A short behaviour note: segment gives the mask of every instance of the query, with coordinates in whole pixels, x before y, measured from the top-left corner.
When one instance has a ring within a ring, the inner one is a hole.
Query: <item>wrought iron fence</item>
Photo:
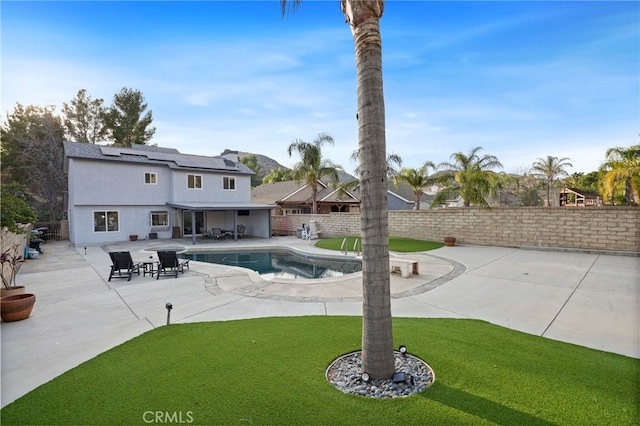
[[[45,240],[52,240],[59,241],[61,238],[61,227],[60,222],[38,222],[34,224],[33,230],[40,230],[40,236]]]

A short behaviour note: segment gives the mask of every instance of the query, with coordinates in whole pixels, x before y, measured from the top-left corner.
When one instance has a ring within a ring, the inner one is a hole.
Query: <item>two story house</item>
[[[69,223],[69,238],[73,245],[98,244],[127,240],[131,234],[142,238],[168,238],[191,237],[194,244],[196,237],[215,227],[227,230],[234,236],[238,225],[245,225],[245,235],[266,238],[271,236],[270,210],[275,206],[251,203],[251,176],[255,173],[238,161],[237,154],[231,153],[215,157],[182,154],[178,150],[138,144],[129,148],[71,142],[64,142],[65,158],[64,170],[68,179],[67,207]]]

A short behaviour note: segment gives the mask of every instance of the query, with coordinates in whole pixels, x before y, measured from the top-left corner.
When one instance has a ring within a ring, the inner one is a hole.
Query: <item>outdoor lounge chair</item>
[[[211,232],[212,238],[219,239],[224,239],[225,236],[223,235],[222,230],[221,228],[212,228]]]
[[[157,274],[156,280],[157,278],[158,280],[161,274],[166,275],[172,275],[177,278],[179,272],[184,273],[184,269],[185,267],[189,268],[189,260],[178,259],[176,251],[158,251],[157,253],[159,261],[158,263],[158,267],[155,273]]]
[[[134,263],[129,251],[122,251],[118,252],[109,252],[112,262],[111,269],[108,281],[111,281],[112,277],[117,278],[126,278],[130,281],[134,272],[140,275],[140,263]]]

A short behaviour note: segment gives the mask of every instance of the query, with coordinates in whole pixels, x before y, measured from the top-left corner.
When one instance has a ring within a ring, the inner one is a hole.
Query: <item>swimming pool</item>
[[[302,254],[280,248],[279,250],[264,250],[221,252],[190,252],[183,254],[185,258],[204,262],[248,268],[257,272],[263,279],[280,278],[301,278],[312,279],[337,277],[361,271],[361,260],[350,258],[332,257],[332,258]]]

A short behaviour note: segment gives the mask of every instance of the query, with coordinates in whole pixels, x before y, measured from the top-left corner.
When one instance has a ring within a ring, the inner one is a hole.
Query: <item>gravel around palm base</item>
[[[377,398],[393,398],[410,396],[419,393],[431,386],[436,378],[430,366],[420,359],[414,356],[394,351],[395,367],[395,373],[405,373],[403,381],[395,380],[372,380],[365,382],[362,378],[362,352],[358,351],[344,355],[337,359],[327,368],[326,375],[327,380],[339,390],[345,393]]]

